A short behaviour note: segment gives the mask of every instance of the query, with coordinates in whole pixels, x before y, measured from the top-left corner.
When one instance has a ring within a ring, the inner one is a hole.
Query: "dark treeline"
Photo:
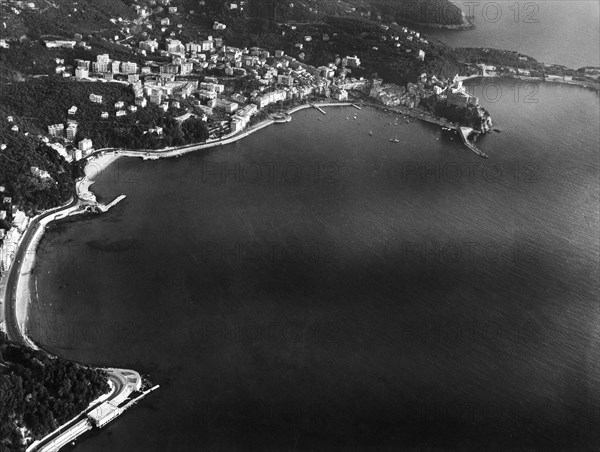
[[[177,109],[171,108],[166,112],[152,104],[117,118],[114,104],[120,100],[131,106],[135,96],[129,86],[113,83],[78,82],[57,77],[43,77],[3,85],[0,95],[0,142],[6,145],[6,149],[0,151],[0,185],[4,185],[13,196],[15,204],[30,212],[37,211],[57,206],[67,201],[73,194],[73,174],[70,166],[57,152],[40,141],[37,134],[46,134],[48,125],[60,123],[65,124],[69,118],[78,121],[78,131],[74,144],[85,138],[91,139],[95,148],[118,147],[141,149],[154,149],[167,146],[174,146],[205,141],[209,137],[206,123],[194,116],[181,124],[174,118],[186,112],[183,108]],[[32,165],[48,171],[52,179],[44,181],[33,176],[31,172]],[[97,104],[88,100],[91,93],[103,95],[103,104]],[[163,127],[163,134],[148,133],[149,128]],[[78,112],[70,117],[66,111],[72,106],[78,106]],[[21,128],[18,132],[11,131],[11,127],[16,124]],[[109,117],[103,120],[100,114],[105,111],[109,113]],[[5,119],[11,114],[15,121],[11,124]],[[185,101],[181,101],[182,108],[190,105]]]
[[[29,213],[33,213],[64,204],[73,196],[74,186],[70,165],[53,149],[36,139],[18,132],[12,132],[3,121],[0,121],[0,141],[8,146],[0,152],[0,185],[5,186],[7,192],[11,194],[13,203]],[[43,180],[34,176],[31,171],[32,166],[48,171],[53,180]]]
[[[21,442],[22,437],[17,428],[25,427],[34,438],[40,438],[85,409],[91,401],[109,390],[107,376],[105,372],[58,358],[51,358],[43,352],[32,350],[8,341],[6,335],[0,331],[0,452],[21,451],[25,449]]]
[[[151,104],[134,112],[127,111],[127,115],[116,118],[115,102],[122,101],[127,105],[134,104],[134,95],[132,89],[127,85],[113,83],[79,82],[58,77],[44,77],[21,83],[14,83],[6,86],[0,97],[6,111],[21,118],[26,118],[40,132],[47,132],[47,125],[58,123],[65,123],[70,118],[76,120],[79,125],[75,142],[85,138],[91,139],[95,148],[110,147],[141,148],[153,149],[166,146],[174,146],[207,140],[208,132],[205,123],[197,118],[191,118],[182,125],[174,118],[184,113],[184,109],[170,109],[166,112]],[[93,93],[104,96],[102,104],[97,104],[90,101],[88,96]],[[159,136],[146,131],[157,126],[163,127],[163,135]],[[72,106],[78,106],[78,112],[70,117],[66,111]],[[105,119],[101,118],[102,112],[109,112],[109,117]],[[188,105],[183,100],[182,107]]]
[[[76,59],[96,61],[96,55],[107,53],[115,60],[124,61],[130,61],[142,64],[144,60],[141,55],[126,47],[97,37],[91,37],[85,41],[93,48],[90,50],[77,46],[72,49],[56,48],[46,48],[42,40],[24,39],[18,42],[11,42],[9,49],[0,49],[0,65],[5,69],[0,75],[1,79],[11,81],[10,71],[26,75],[55,75],[56,62],[57,58],[65,60],[65,64],[71,64]]]
[[[135,11],[120,0],[80,0],[76,3],[64,0],[54,0],[53,4],[59,6],[59,9],[42,2],[35,2],[43,12],[25,9],[18,15],[11,15],[11,21],[7,20],[7,26],[6,31],[9,36],[20,36],[26,34],[34,39],[47,35],[71,36],[75,33],[87,34],[93,31],[118,28],[108,21],[112,18],[122,17],[123,19],[135,18]]]

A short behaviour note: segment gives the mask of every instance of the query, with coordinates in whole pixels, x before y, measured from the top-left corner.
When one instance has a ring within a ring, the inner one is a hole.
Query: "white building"
[[[97,63],[106,64],[107,64],[110,62],[110,58],[108,54],[99,54],[101,55],[97,55]]]
[[[348,99],[348,93],[346,90],[342,89],[333,93],[332,96],[335,99],[339,101],[347,101]]]
[[[48,126],[48,134],[51,136],[63,136],[65,128],[64,124],[56,124]]]
[[[77,67],[75,71],[76,78],[79,79],[88,78],[89,76],[89,71],[86,69],[81,67]]]
[[[352,68],[353,67],[355,68],[360,66],[361,63],[359,58],[356,55],[351,57],[349,56],[345,58],[347,66]]]
[[[82,151],[82,152],[86,152],[92,149],[93,147],[93,145],[92,140],[86,138],[78,142],[78,149]]]
[[[143,97],[139,97],[135,99],[135,105],[136,105],[142,108],[146,107],[147,103],[147,99]]]
[[[225,111],[227,113],[232,113],[236,111],[237,110],[239,105],[235,102],[231,102],[224,99],[217,99],[216,101],[215,108]]]
[[[137,73],[138,68],[137,67],[137,63],[133,62],[122,62],[120,68],[122,73],[125,74],[133,74]]]
[[[74,140],[76,136],[78,127],[76,123],[72,123],[70,124],[69,124],[66,131],[67,139],[70,140]]]

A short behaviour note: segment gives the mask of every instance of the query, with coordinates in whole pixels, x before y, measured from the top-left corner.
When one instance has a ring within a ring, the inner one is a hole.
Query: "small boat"
[[[405,123],[410,124],[410,121],[408,120],[405,121],[407,122]]]
[[[369,133],[370,136],[374,135],[373,134],[372,130],[370,130]]]

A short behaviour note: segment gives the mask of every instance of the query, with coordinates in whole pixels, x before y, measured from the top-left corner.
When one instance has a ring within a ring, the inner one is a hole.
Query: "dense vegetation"
[[[11,131],[8,124],[3,117],[0,123],[0,142],[7,145],[6,149],[0,151],[0,185],[5,186],[13,199],[13,203],[28,212],[32,213],[60,205],[68,201],[73,194],[74,186],[70,165],[53,149],[47,146],[34,137]],[[33,176],[31,169],[32,165],[47,171],[53,179],[45,181]]]
[[[372,9],[381,15],[383,20],[387,22],[396,22],[398,23],[407,22],[423,24],[446,25],[462,25],[463,21],[462,12],[459,6],[447,0],[409,0],[405,1],[399,0],[395,1],[385,0],[367,0],[367,3],[372,6]]]
[[[80,123],[75,142],[84,138],[92,139],[95,148],[116,147],[152,149],[204,141],[209,137],[206,123],[197,118],[191,118],[181,124],[174,118],[184,113],[184,109],[171,109],[166,113],[153,104],[119,118],[115,116],[114,103],[121,100],[131,105],[135,99],[130,86],[114,83],[94,83],[78,82],[57,77],[43,77],[5,84],[0,92],[0,142],[7,145],[6,149],[0,151],[0,185],[4,185],[13,196],[14,204],[32,212],[57,206],[67,201],[73,194],[73,177],[70,166],[58,153],[38,139],[38,134],[46,134],[48,125],[68,122],[67,109],[74,105],[80,107],[74,118]],[[32,165],[48,171],[53,179],[44,181],[33,176],[31,172]],[[91,93],[103,95],[103,104],[92,103],[88,98]],[[157,126],[163,127],[162,137],[146,131]],[[103,119],[99,116],[105,111],[109,112],[109,118]],[[10,128],[15,124],[19,126],[19,132],[13,132]],[[14,123],[9,123],[6,118],[10,115],[14,116]]]
[[[48,125],[58,123],[66,123],[68,117],[67,110],[72,106],[77,106],[79,110],[72,118],[78,121],[79,125],[76,141],[86,138],[92,139],[95,148],[112,147],[141,148],[156,148],[166,146],[173,146],[205,140],[209,135],[204,122],[197,119],[190,119],[181,125],[173,118],[184,113],[184,109],[171,109],[165,113],[155,105],[150,105],[118,118],[114,115],[117,109],[113,105],[120,100],[131,106],[134,101],[133,91],[128,85],[115,83],[81,82],[65,80],[61,77],[45,77],[6,85],[0,95],[1,107],[6,113],[26,118],[31,129],[45,134]],[[162,137],[146,132],[157,125],[163,127],[164,133]],[[93,103],[88,99],[91,93],[103,96],[103,104]],[[101,112],[109,112],[109,118],[101,119]]]
[[[92,0],[52,0],[52,2],[33,2],[38,6],[37,10],[22,9],[19,15],[11,14],[6,22],[6,27],[2,32],[9,36],[18,36],[27,35],[35,39],[45,35],[73,36],[74,33],[88,34],[94,31],[116,28],[110,21],[111,18],[135,18],[135,11],[120,0],[104,0],[100,1]],[[2,5],[2,9],[8,10],[11,5]]]
[[[32,350],[8,341],[5,334],[0,331],[0,452],[22,451],[21,436],[17,428],[24,427],[36,438],[42,437],[86,408],[91,401],[108,391],[107,375],[103,371],[86,367],[58,358],[51,358],[42,352]]]
[[[301,22],[318,22],[327,17],[337,17],[342,16],[380,20],[387,22],[432,24],[437,25],[461,25],[463,22],[461,9],[449,0],[305,0],[301,2],[292,2],[285,0],[264,1],[260,0],[251,0],[247,3],[249,17],[266,19],[281,23],[290,21]],[[207,4],[211,15],[220,15],[224,17],[231,15],[227,8],[228,2],[217,0],[208,0]]]
[[[439,77],[452,77],[458,73],[465,74],[478,71],[471,65],[478,60],[476,51],[461,53],[435,40],[429,40],[426,44],[415,39],[409,40],[399,26],[393,26],[385,33],[377,22],[361,18],[341,17],[327,17],[323,23],[298,26],[296,30],[264,20],[229,19],[230,25],[225,33],[225,41],[241,47],[257,46],[272,49],[282,49],[288,54],[299,58],[300,54],[304,54],[304,61],[317,67],[335,61],[338,56],[359,55],[361,60],[361,68],[353,69],[351,76],[369,76],[375,72],[387,82],[404,85],[409,82],[413,82],[424,72],[435,74]],[[415,57],[420,48],[426,52],[425,60],[421,61]],[[384,35],[399,35],[401,40],[381,39]],[[305,42],[302,51],[294,47],[297,42]],[[314,39],[307,44],[304,40],[304,35],[311,35]],[[330,37],[326,42],[322,38],[323,33]],[[396,47],[395,43],[400,43],[401,47]]]

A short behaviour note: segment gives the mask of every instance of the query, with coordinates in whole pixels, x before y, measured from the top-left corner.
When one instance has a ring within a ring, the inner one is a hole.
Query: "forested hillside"
[[[25,428],[24,433],[35,438],[40,438],[80,412],[93,400],[109,390],[107,376],[105,372],[58,358],[50,358],[44,352],[34,351],[8,341],[5,334],[0,331],[0,452],[14,452],[24,450],[20,428]]]

